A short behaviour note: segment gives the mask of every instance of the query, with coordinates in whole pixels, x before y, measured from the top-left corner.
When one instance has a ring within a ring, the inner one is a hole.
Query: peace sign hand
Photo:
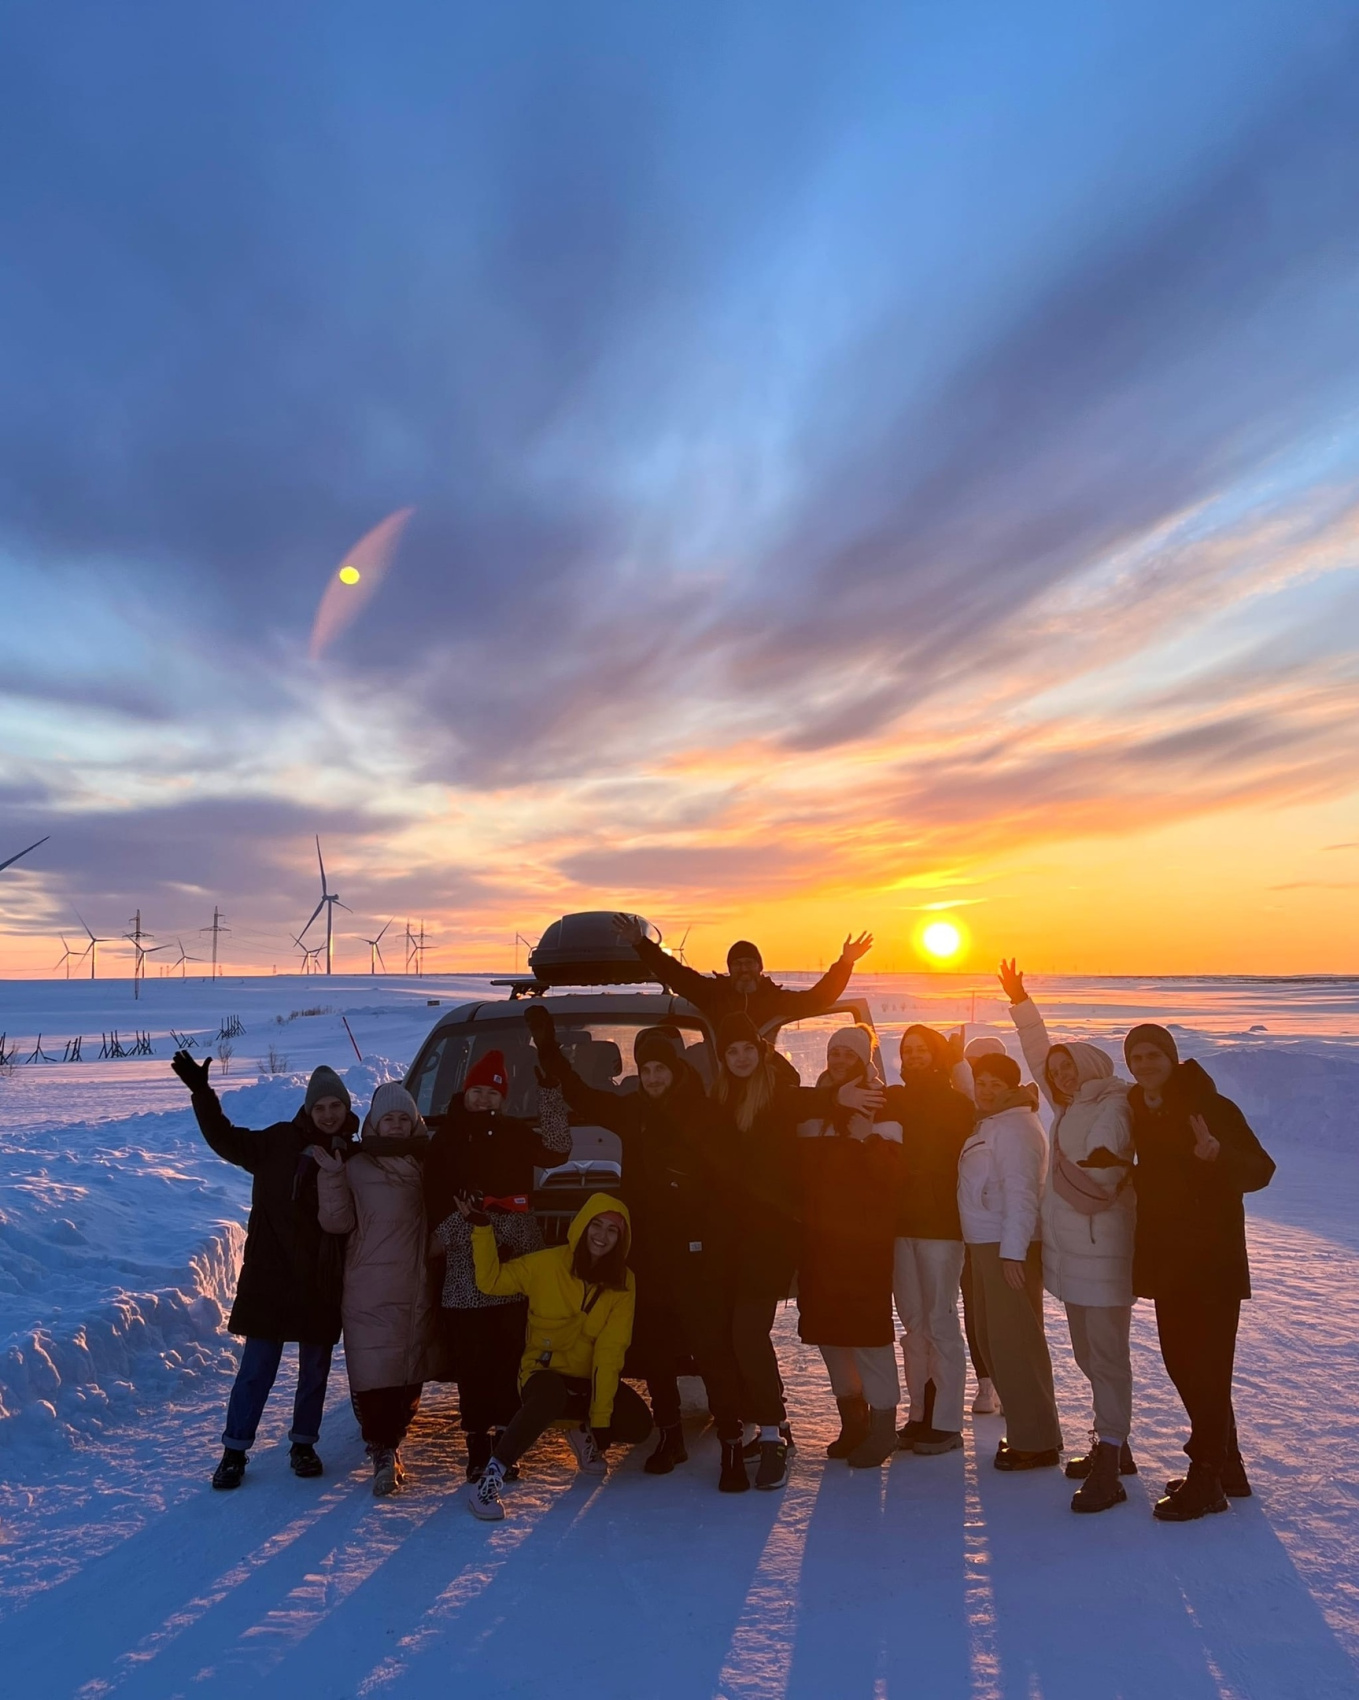
[[[1190,1126],[1195,1136],[1194,1156],[1201,1161],[1212,1162],[1217,1158],[1221,1148],[1220,1141],[1211,1133],[1203,1116],[1194,1114],[1190,1119]]]

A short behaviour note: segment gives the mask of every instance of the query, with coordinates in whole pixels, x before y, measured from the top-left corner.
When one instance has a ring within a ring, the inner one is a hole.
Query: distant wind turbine
[[[179,953],[178,959],[166,965],[166,972],[172,975],[174,967],[180,967],[182,980],[186,977],[186,964],[190,962],[199,962],[203,960],[188,955],[185,951],[181,939],[176,935],[176,943]]]
[[[386,975],[385,963],[380,948],[380,941],[389,927],[393,924],[394,917],[384,925],[375,938],[369,939],[365,938],[362,942],[368,943],[370,947],[370,975],[375,975],[377,971],[377,964],[381,963],[382,971]]]
[[[336,905],[349,911],[348,906],[342,903],[336,894],[328,892],[328,885],[318,835],[316,844],[321,883],[321,898],[298,939],[299,944],[324,908],[326,912],[325,973],[329,976],[333,971],[333,912]]]
[[[166,945],[143,946],[141,940],[155,936],[143,931],[141,924],[141,914],[139,908],[129,925],[134,929],[123,936],[133,943],[136,954],[134,965],[134,999],[139,999],[141,984],[145,977],[145,961],[147,956],[170,948]]]
[[[72,960],[78,960],[77,953],[73,952],[64,935],[60,935],[63,946],[63,953],[54,966],[54,970],[60,970],[64,965],[66,979],[70,980],[71,972],[70,964]]]
[[[93,981],[96,977],[97,944],[103,942],[113,942],[112,938],[100,937],[94,935],[78,911],[74,911],[89,940],[89,944],[81,954],[81,961],[87,955],[90,960],[90,977]]]

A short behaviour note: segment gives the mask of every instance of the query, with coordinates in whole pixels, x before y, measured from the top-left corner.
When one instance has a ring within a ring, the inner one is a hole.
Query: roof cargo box
[[[548,986],[574,985],[579,986],[640,984],[652,981],[629,943],[618,936],[614,928],[614,911],[571,913],[550,924],[528,957],[529,968],[538,982]],[[660,943],[659,929],[643,919],[648,935]]]

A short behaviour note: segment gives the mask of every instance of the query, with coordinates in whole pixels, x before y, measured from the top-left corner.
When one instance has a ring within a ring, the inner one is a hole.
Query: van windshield
[[[520,1013],[502,1019],[483,1020],[437,1033],[420,1059],[409,1086],[424,1117],[442,1116],[462,1087],[473,1064],[490,1050],[502,1051],[510,1074],[505,1113],[534,1120],[538,1112],[537,1056]],[[587,1017],[558,1016],[557,1038],[569,1062],[589,1085],[622,1094],[636,1089],[637,1078],[632,1049],[638,1033],[659,1024],[648,1019],[620,1020],[616,1015],[596,1021]],[[702,1026],[682,1016],[662,1023],[682,1044],[684,1053],[707,1087],[712,1079],[712,1057]]]

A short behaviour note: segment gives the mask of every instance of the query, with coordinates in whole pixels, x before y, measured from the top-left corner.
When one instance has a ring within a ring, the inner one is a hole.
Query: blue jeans
[[[226,1448],[247,1452],[254,1442],[260,1417],[276,1378],[285,1343],[257,1337],[246,1338],[240,1367],[229,1401],[223,1443]],[[298,1346],[299,1370],[290,1441],[295,1444],[314,1444],[318,1438],[332,1355],[331,1346],[303,1343]]]

